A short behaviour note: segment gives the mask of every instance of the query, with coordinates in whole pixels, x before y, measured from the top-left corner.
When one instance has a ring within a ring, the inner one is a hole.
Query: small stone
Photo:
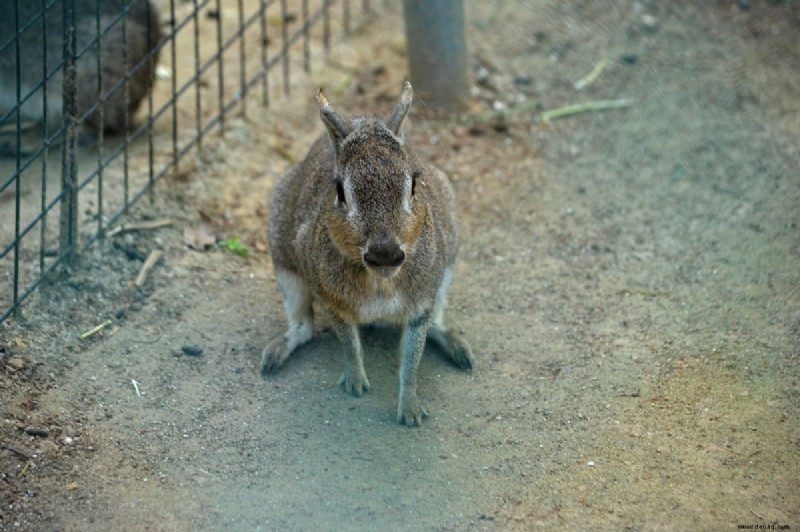
[[[588,467],[595,467],[595,463],[592,461],[588,461],[587,464]]]
[[[157,79],[162,80],[168,80],[172,78],[173,74],[171,69],[165,65],[159,64],[156,68],[156,75]]]
[[[68,491],[73,491],[77,489],[78,488],[78,484],[74,482],[72,482],[67,484],[66,483],[65,489]]]
[[[25,363],[23,359],[16,357],[15,357],[8,360],[8,365],[15,369],[19,371],[23,370],[25,366]]]
[[[144,262],[146,258],[145,254],[135,246],[127,246],[123,248],[123,250],[127,259],[131,261],[135,261]]]
[[[657,29],[658,22],[656,17],[648,14],[644,14],[641,19],[644,27],[648,30],[652,31]]]
[[[47,438],[49,434],[46,430],[38,428],[32,427],[28,427],[24,429],[25,433],[31,436]]]
[[[182,352],[188,356],[198,357],[202,355],[203,351],[202,349],[196,346],[190,345],[185,345],[181,347]]]
[[[532,76],[524,75],[516,76],[513,80],[513,84],[520,86],[529,86],[533,84],[534,80]]]

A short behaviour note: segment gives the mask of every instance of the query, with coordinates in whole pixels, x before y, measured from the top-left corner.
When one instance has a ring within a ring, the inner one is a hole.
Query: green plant
[[[226,240],[219,241],[217,244],[218,247],[225,249],[243,257],[249,257],[249,247],[242,243],[239,238],[234,236]]]

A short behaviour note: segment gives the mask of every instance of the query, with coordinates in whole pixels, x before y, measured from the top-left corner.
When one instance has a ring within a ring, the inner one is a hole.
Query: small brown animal
[[[320,92],[317,97],[321,117],[329,133],[316,141],[303,161],[282,176],[273,192],[268,234],[273,263],[290,328],[266,346],[262,355],[262,373],[277,369],[297,347],[313,338],[312,298],[318,299],[330,314],[335,334],[345,344],[348,357],[338,385],[358,396],[369,389],[358,326],[380,321],[402,324],[402,360],[399,373],[398,423],[416,427],[427,414],[416,396],[416,373],[427,338],[433,341],[457,367],[471,369],[474,362],[469,345],[457,334],[444,328],[443,316],[458,248],[458,232],[454,194],[447,175],[430,165],[420,165],[401,129],[412,102],[412,85],[406,81],[394,112],[386,123],[378,118],[342,119]]]
[[[149,0],[75,0],[76,74],[77,111],[80,117],[103,98],[103,115],[96,111],[84,118],[91,131],[124,132],[127,115],[130,119],[152,86],[158,55],[156,48],[163,36],[157,10]],[[16,121],[13,109],[18,105],[22,122],[46,123],[51,133],[62,125],[62,90],[64,46],[64,18],[62,1],[51,2],[43,12],[42,2],[27,0],[0,0],[0,36],[0,123]],[[18,104],[16,93],[18,82],[23,103]],[[42,87],[46,78],[46,112]],[[20,51],[20,64],[15,51],[18,44]],[[99,27],[99,63],[98,58],[98,23]],[[145,59],[152,50],[152,60]],[[17,35],[17,22],[21,31]]]

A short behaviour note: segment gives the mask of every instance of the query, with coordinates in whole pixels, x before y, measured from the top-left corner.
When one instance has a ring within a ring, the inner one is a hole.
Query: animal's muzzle
[[[389,267],[393,268],[401,266],[406,258],[405,253],[397,244],[391,243],[380,243],[369,246],[363,257],[364,262],[367,266],[375,268],[382,268]]]

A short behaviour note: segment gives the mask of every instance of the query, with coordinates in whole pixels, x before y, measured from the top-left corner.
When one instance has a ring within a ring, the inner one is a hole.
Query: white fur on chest
[[[370,323],[383,320],[390,321],[395,321],[403,317],[405,313],[405,299],[400,293],[396,292],[389,295],[378,293],[361,303],[359,307],[359,317],[361,323]]]

